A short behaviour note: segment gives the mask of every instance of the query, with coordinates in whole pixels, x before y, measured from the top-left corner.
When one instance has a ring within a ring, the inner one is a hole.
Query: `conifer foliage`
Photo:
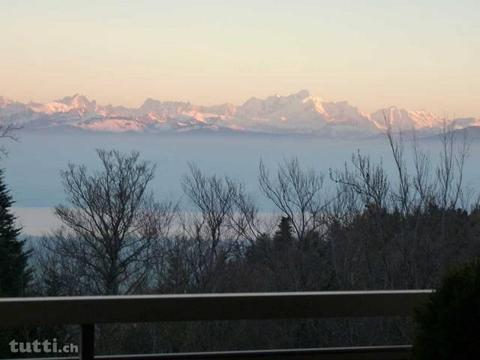
[[[441,285],[431,297],[430,301],[423,309],[419,309],[416,314],[417,326],[417,334],[414,347],[414,359],[423,360],[441,360],[446,359],[467,360],[480,358],[480,350],[478,345],[480,328],[480,260],[478,259],[450,271],[442,281]]]
[[[13,204],[13,200],[4,180],[4,171],[0,169],[0,296],[7,297],[23,296],[30,277],[28,266],[28,251],[25,251],[25,246],[24,241],[19,239],[21,229],[15,225],[15,217],[11,209]]]

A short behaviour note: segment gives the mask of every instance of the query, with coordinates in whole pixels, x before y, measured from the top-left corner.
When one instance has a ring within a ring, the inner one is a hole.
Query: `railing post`
[[[80,360],[94,360],[94,351],[95,329],[95,324],[81,324],[80,345]]]

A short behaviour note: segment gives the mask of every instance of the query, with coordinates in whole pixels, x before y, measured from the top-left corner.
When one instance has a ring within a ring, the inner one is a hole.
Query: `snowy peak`
[[[192,108],[192,104],[185,102],[180,102],[170,101],[164,102],[150,98],[148,98],[138,110],[141,114],[155,113],[160,114],[164,116],[174,116],[182,113],[185,111],[190,111]]]
[[[77,94],[46,103],[34,103],[24,104],[0,97],[0,123],[13,122],[21,124],[26,128],[40,129],[61,128],[65,127],[90,131],[117,132],[180,132],[201,130],[205,131],[252,132],[276,134],[309,134],[335,137],[373,135],[385,130],[387,124],[385,120],[395,129],[415,130],[429,132],[443,127],[444,120],[427,111],[412,111],[392,106],[367,114],[345,101],[327,101],[319,97],[313,96],[305,89],[289,95],[273,95],[263,99],[252,97],[239,106],[228,103],[217,105],[202,106],[180,101],[160,101],[149,97],[139,108],[130,108],[121,106],[101,105],[83,95]],[[480,125],[480,120],[473,118],[455,119],[454,124],[457,129]]]
[[[13,101],[4,97],[0,96],[0,108],[3,108],[7,106],[12,104],[13,102]]]
[[[326,131],[331,134],[332,128],[343,129],[350,127],[349,131],[354,128],[361,132],[374,130],[375,128],[367,116],[360,112],[356,107],[352,106],[347,101],[335,102],[329,102],[325,101],[319,97],[314,97],[306,90],[301,90],[300,92],[286,96],[274,95],[263,100],[256,98],[252,98],[237,109],[237,117],[252,122],[263,123],[280,130],[286,130],[298,132],[319,132]]]
[[[65,98],[57,100],[52,102],[44,104],[36,103],[32,103],[28,104],[31,110],[38,113],[53,114],[58,113],[62,113],[75,112],[80,114],[91,113],[95,112],[97,107],[96,105],[96,101],[91,101],[86,97],[82,95],[76,94],[72,96],[63,97]]]
[[[58,103],[64,104],[68,107],[72,109],[84,109],[91,112],[96,110],[96,100],[90,101],[86,96],[78,94],[74,94],[76,95],[65,97],[62,99],[55,101]]]
[[[316,118],[322,117],[321,114],[317,110],[315,104],[308,91],[302,90],[301,92],[286,96],[275,95],[269,97],[264,100],[253,97],[248,100],[241,106],[237,110],[237,116],[247,118],[254,118],[267,121],[282,121],[295,120],[299,122]]]
[[[237,110],[236,106],[230,103],[224,103],[224,104],[208,106],[202,106],[198,107],[198,110],[201,111],[212,114],[221,116],[222,117],[231,117],[235,115]]]
[[[432,113],[423,110],[415,111],[409,111],[404,109],[400,109],[395,106],[391,106],[391,107],[379,110],[371,114],[370,118],[379,129],[385,129],[389,123],[393,129],[403,129],[408,130],[417,129],[415,130],[424,129],[429,129],[442,128],[444,120],[436,116]]]
[[[295,94],[289,95],[292,97],[296,97],[300,99],[304,99],[310,97],[310,92],[308,90],[304,89],[301,90]]]

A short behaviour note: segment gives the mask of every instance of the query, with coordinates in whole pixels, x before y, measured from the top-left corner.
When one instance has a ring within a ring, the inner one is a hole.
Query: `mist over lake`
[[[343,140],[304,136],[240,135],[205,134],[149,134],[63,133],[27,132],[20,132],[20,142],[8,143],[9,156],[3,162],[3,166],[6,170],[6,178],[16,202],[16,211],[25,233],[40,233],[49,229],[54,224],[51,208],[57,204],[65,202],[60,173],[70,163],[83,164],[92,169],[99,165],[95,150],[96,148],[115,149],[125,152],[135,150],[140,152],[142,158],[157,164],[156,175],[151,187],[157,196],[177,199],[183,197],[180,182],[182,175],[188,172],[188,162],[194,162],[205,172],[226,175],[243,181],[250,192],[258,195],[257,180],[258,166],[261,159],[272,168],[278,163],[292,157],[297,157],[303,166],[311,167],[328,175],[329,169],[343,167],[345,162],[350,160],[352,152],[359,150],[377,160],[382,159],[388,172],[394,171],[392,160],[386,139],[381,137],[357,140],[347,139]],[[470,144],[470,156],[465,167],[465,182],[474,188],[480,188],[480,169],[476,164],[480,163],[480,143],[476,140]],[[420,141],[421,148],[431,154],[434,161],[439,150],[439,141],[431,138]],[[259,193],[258,200],[264,211],[268,211],[269,205]],[[405,147],[408,156],[412,144],[407,142]]]

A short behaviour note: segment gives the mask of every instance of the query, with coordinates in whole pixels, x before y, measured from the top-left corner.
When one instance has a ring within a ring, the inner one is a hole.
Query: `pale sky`
[[[480,116],[480,0],[295,0],[190,0],[133,0],[129,1],[113,0],[72,1],[68,0],[0,0],[0,95],[22,101],[47,101],[80,92],[100,102],[136,106],[148,97],[164,100],[186,100],[199,104],[230,102],[238,104],[252,96],[263,97],[277,93],[288,94],[305,88],[327,100],[347,100],[366,112],[394,104],[411,109],[424,109],[448,116]]]

